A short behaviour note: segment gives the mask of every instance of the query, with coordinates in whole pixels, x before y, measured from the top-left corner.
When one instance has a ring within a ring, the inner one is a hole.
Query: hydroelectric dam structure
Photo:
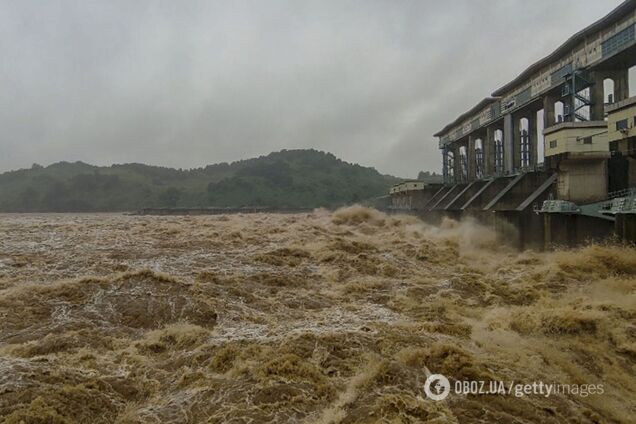
[[[497,90],[434,134],[442,155],[443,184],[426,184],[411,180],[395,186],[390,190],[391,210],[417,213],[426,220],[436,222],[445,217],[460,219],[470,216],[496,229],[498,233],[520,248],[548,248],[555,245],[571,246],[586,241],[613,237],[632,242],[636,242],[636,96],[630,96],[630,77],[634,78],[636,59],[636,0],[628,0],[599,20],[572,36],[548,56],[531,65],[517,77]]]

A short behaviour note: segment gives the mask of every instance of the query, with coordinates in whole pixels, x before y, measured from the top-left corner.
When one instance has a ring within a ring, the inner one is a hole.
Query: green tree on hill
[[[380,174],[375,169],[345,162],[328,153],[312,150],[285,150],[256,158],[186,170],[145,165],[137,163],[98,167],[79,162],[60,162],[44,167],[34,164],[32,168],[0,173],[0,211],[8,212],[123,211],[151,207],[259,206],[289,208],[333,207],[385,195],[390,186],[400,181],[394,177]]]

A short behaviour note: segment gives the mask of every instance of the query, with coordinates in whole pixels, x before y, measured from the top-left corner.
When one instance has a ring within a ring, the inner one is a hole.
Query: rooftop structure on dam
[[[503,227],[502,220],[520,228],[521,245],[555,239],[554,224],[546,221],[541,213],[555,213],[578,216],[576,226],[565,237],[587,228],[589,237],[601,228],[610,226],[615,218],[599,212],[621,193],[635,193],[636,179],[636,97],[630,97],[629,79],[636,63],[636,0],[627,0],[604,17],[572,36],[549,55],[528,67],[525,71],[446,125],[434,135],[442,152],[444,185],[419,192],[420,211],[429,216],[466,214],[477,215],[496,226]],[[553,208],[555,200],[575,205],[567,208]],[[403,199],[401,205],[412,204]],[[549,208],[541,206],[548,200]]]

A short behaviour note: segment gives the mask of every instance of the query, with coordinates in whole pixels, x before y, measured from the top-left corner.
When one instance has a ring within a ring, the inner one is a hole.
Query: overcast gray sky
[[[0,171],[65,160],[79,160],[100,165],[135,162],[186,168],[261,155],[285,148],[314,148],[331,152],[345,160],[375,167],[382,172],[412,178],[422,169],[440,170],[440,155],[432,134],[578,31],[613,9],[620,0],[533,0],[308,1],[296,0],[222,1],[0,0]]]

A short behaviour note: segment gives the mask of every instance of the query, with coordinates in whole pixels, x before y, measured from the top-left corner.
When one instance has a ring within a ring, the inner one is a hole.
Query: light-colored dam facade
[[[608,15],[573,36],[551,54],[528,68],[520,75],[438,132],[439,146],[442,151],[445,183],[459,183],[531,170],[542,164],[547,168],[558,168],[558,164],[568,153],[589,152],[610,152],[605,131],[610,117],[614,110],[611,105],[625,101],[629,96],[629,69],[636,64],[636,1],[626,1]],[[582,150],[576,144],[560,145],[559,139],[591,136]],[[542,150],[539,143],[545,141],[545,135],[554,133]],[[593,130],[589,130],[588,122],[594,123]],[[572,125],[560,125],[567,122]]]
[[[635,192],[636,180],[636,96],[630,97],[629,79],[636,62],[636,0],[628,0],[599,20],[571,37],[552,53],[530,66],[518,76],[448,124],[434,135],[441,151],[444,185],[424,188],[414,194],[418,201],[400,200],[399,205],[424,204],[416,211],[427,217],[472,215],[500,227],[512,226],[520,229],[519,245],[567,243],[586,237],[603,237],[617,228],[616,222],[625,220],[617,215],[636,212],[612,209],[612,200],[623,194],[628,198]],[[552,228],[565,226],[560,220],[567,220],[568,231]],[[636,238],[636,228],[623,231],[635,232],[631,237]]]

